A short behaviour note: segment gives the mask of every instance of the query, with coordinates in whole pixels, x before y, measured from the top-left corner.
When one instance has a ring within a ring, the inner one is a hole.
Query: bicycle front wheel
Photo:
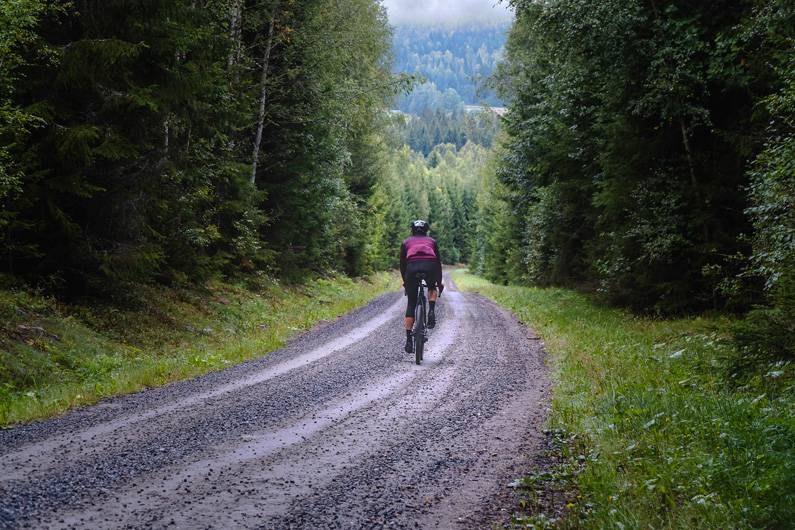
[[[415,361],[417,365],[420,365],[423,359],[424,346],[425,340],[425,324],[426,320],[425,309],[425,304],[420,300],[417,306],[415,317],[414,344],[415,348]]]

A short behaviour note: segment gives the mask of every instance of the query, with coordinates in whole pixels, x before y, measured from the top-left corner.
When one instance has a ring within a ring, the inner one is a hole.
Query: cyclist
[[[400,251],[400,269],[406,294],[408,298],[405,319],[406,340],[405,351],[409,353],[413,353],[412,329],[414,324],[418,290],[417,273],[425,273],[428,290],[429,309],[428,316],[428,328],[435,328],[435,305],[439,294],[444,288],[442,281],[442,268],[440,255],[436,241],[427,235],[429,230],[429,225],[426,221],[417,219],[411,223],[412,236],[403,241]]]

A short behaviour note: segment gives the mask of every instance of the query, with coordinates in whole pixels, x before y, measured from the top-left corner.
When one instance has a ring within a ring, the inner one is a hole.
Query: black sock
[[[409,328],[408,330],[407,328],[406,333],[407,338],[411,337],[412,336],[412,332]]]
[[[436,302],[434,301],[429,301],[429,303],[430,311],[433,312],[435,311],[435,306]]]

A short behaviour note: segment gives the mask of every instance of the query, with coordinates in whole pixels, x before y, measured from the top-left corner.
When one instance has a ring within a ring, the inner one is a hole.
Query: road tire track
[[[541,344],[513,316],[479,295],[458,292],[450,280],[438,306],[438,326],[431,333],[423,366],[413,365],[413,356],[403,353],[402,297],[393,292],[337,320],[305,334],[265,358],[193,380],[110,400],[56,419],[0,432],[0,528],[487,528],[506,513],[506,485],[526,470],[541,439],[540,429],[546,415],[549,387]]]

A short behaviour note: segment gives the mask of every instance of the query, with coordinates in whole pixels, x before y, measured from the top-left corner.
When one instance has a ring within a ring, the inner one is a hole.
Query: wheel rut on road
[[[406,300],[397,293],[383,295],[367,306],[297,337],[281,350],[221,372],[108,401],[54,419],[0,432],[0,528],[488,528],[506,515],[506,484],[526,471],[541,439],[540,430],[547,411],[549,384],[542,346],[512,315],[479,295],[458,292],[451,281],[437,308],[438,323],[426,345],[425,362],[418,367],[403,350],[402,314]]]

